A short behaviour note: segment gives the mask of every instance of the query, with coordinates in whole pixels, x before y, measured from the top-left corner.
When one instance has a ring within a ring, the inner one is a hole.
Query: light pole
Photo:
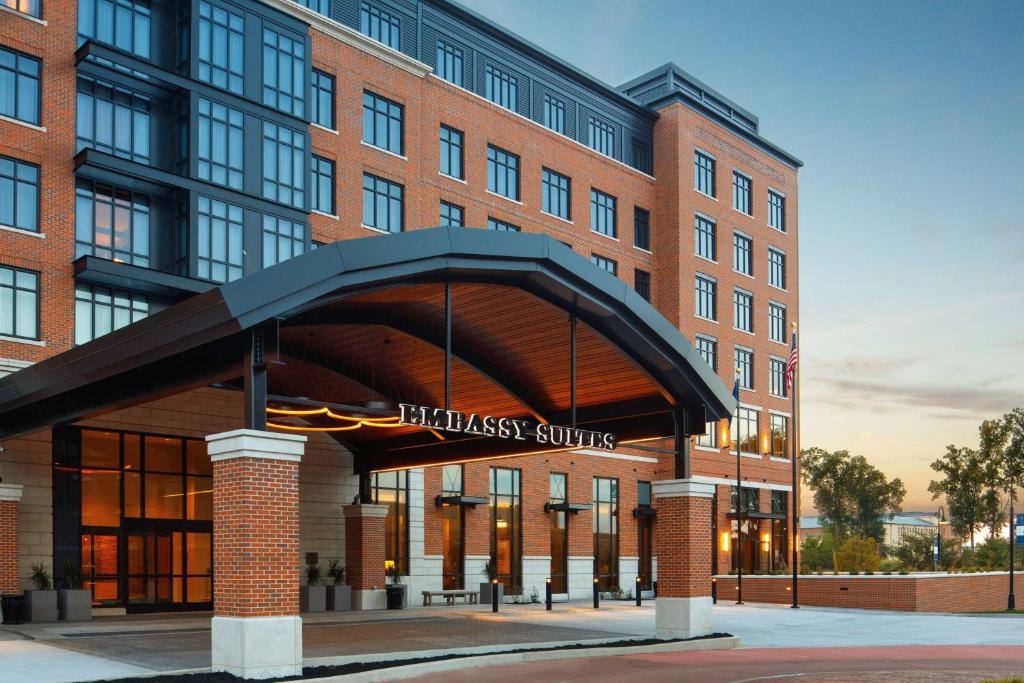
[[[1014,579],[1014,556],[1015,534],[1014,500],[1015,490],[1011,483],[1009,494],[1009,589],[1007,607],[1008,611],[1015,610]]]
[[[933,571],[937,572],[940,560],[941,542],[941,525],[944,520],[945,512],[944,506],[940,505],[937,511],[937,527],[935,547],[933,555]]]

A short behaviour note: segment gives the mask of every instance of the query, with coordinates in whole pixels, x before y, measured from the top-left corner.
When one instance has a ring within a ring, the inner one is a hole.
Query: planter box
[[[326,586],[300,586],[300,612],[322,612],[326,611]]]
[[[24,592],[25,598],[25,617],[27,621],[34,622],[54,622],[58,620],[57,597],[57,591],[53,590],[46,591],[34,590],[28,590]]]
[[[332,585],[326,587],[326,607],[327,611],[334,611],[339,612],[346,611],[350,611],[352,607],[352,591],[350,586],[344,585]]]
[[[488,582],[480,582],[480,589],[479,602],[483,605],[492,605],[492,597],[491,593],[492,587],[496,585],[498,594],[498,603],[501,604],[504,602],[504,584],[501,583],[495,584]]]
[[[60,589],[58,593],[58,606],[59,618],[64,621],[90,621],[92,617],[92,595],[90,590],[80,590]]]

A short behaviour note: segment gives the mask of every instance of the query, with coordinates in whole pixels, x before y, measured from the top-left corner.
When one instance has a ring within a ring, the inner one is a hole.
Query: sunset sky
[[[936,509],[926,487],[933,473],[928,466],[951,443],[976,446],[978,422],[1024,405],[1024,66],[1024,2],[704,2],[593,0],[464,0],[466,5],[614,86],[670,60],[760,117],[762,134],[806,162],[799,179],[802,397],[802,444],[863,454],[888,475],[901,477],[909,490],[904,509]]]

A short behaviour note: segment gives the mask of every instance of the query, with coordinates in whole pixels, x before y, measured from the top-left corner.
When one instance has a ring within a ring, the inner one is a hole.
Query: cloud
[[[997,388],[988,380],[980,380],[969,386],[953,384],[898,383],[869,379],[858,379],[846,377],[829,377],[814,380],[826,390],[817,400],[849,408],[851,404],[860,404],[863,408],[875,413],[886,412],[882,404],[899,405],[920,408],[938,409],[943,419],[967,413],[964,417],[972,417],[978,414],[1002,413],[1020,405],[1024,405],[1024,390]]]

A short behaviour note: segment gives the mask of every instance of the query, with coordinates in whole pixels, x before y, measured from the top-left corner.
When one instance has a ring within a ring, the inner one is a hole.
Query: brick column
[[[653,481],[653,490],[657,515],[655,535],[655,547],[658,560],[658,595],[656,601],[656,632],[658,638],[666,639],[698,637],[712,632],[711,565],[711,520],[714,486],[688,479]]]
[[[0,483],[0,595],[12,595],[21,593],[19,574],[19,527],[20,505],[23,489],[21,485]]]
[[[212,620],[212,669],[244,678],[269,678],[302,674],[302,624],[299,615],[300,556],[299,543],[299,467],[306,437],[243,429],[207,436],[208,450],[214,468],[214,616]]]
[[[385,520],[388,508],[384,505],[365,504],[343,505],[345,522],[346,576],[352,591],[352,605],[354,610],[386,609],[385,572]]]

